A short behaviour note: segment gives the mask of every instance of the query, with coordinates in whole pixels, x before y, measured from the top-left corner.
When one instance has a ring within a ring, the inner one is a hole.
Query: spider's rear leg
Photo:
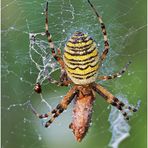
[[[48,79],[50,83],[55,84],[58,86],[67,86],[72,83],[71,79],[68,77],[66,71],[63,69],[61,69],[60,81],[59,79],[59,81],[55,80],[50,77]],[[37,82],[34,87],[34,91],[39,94],[43,92],[42,91],[41,84],[38,82]]]
[[[56,54],[54,42],[52,41],[52,37],[49,31],[48,26],[48,2],[46,3],[45,14],[45,31],[48,41],[50,48],[52,52],[52,54],[55,60],[60,64],[61,68],[64,68],[64,63],[62,59],[59,54],[60,52],[60,50],[58,47],[57,52],[58,54]]]
[[[61,69],[60,80],[55,80],[50,77],[49,79],[48,79],[50,83],[55,84],[58,86],[67,86],[72,83],[71,79],[68,77],[66,71],[63,69]],[[38,84],[39,83],[35,84],[38,85]],[[34,90],[36,91],[35,88]]]
[[[108,91],[100,85],[95,83],[91,85],[93,86],[92,87],[94,91],[95,91],[100,95],[109,103],[114,106],[119,110],[120,110],[126,120],[130,120],[129,119],[128,111],[132,112],[136,112],[138,109],[139,108],[132,107],[125,104],[117,98],[114,96]]]
[[[63,69],[61,69],[60,81],[59,85],[62,86],[67,86],[71,83],[72,83],[71,79],[69,78],[65,70]]]
[[[125,66],[125,67],[118,72],[108,76],[102,76],[98,77],[99,80],[103,80],[104,81],[112,79],[119,77],[121,77],[126,71],[128,67],[131,63],[131,61],[129,61]]]
[[[55,46],[48,28],[48,2],[46,3],[45,16],[45,30],[49,44],[50,48],[52,52],[52,54],[55,60],[60,64],[61,68],[61,74],[60,83],[59,81],[53,82],[59,85],[65,86],[69,86],[67,85],[71,83],[71,81],[69,80],[67,80],[67,76],[64,74],[63,73],[64,70],[65,72],[64,67],[64,63],[62,58],[61,57],[61,51],[58,47],[55,51]],[[56,52],[57,49],[57,54]]]
[[[104,23],[101,17],[94,6],[90,1],[91,0],[88,0],[88,2],[92,8],[97,17],[99,23],[100,23],[103,36],[104,40],[104,49],[102,54],[100,58],[100,66],[102,63],[105,59],[108,53],[109,49],[109,44],[107,34],[106,28]]]
[[[50,83],[51,82],[52,84],[56,84],[58,86],[67,86],[72,83],[71,79],[68,77],[66,71],[63,69],[61,69],[60,78],[60,80],[56,81],[58,80],[55,80],[50,77],[50,79],[48,79]]]

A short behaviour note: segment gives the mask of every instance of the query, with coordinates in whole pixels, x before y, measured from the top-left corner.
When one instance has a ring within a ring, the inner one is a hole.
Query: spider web
[[[30,102],[38,112],[43,113],[49,111],[58,104],[60,100],[71,87],[59,87],[50,83],[51,77],[58,80],[59,74],[59,66],[53,58],[49,49],[47,39],[44,32],[45,19],[44,14],[45,1],[36,1],[8,0],[2,2],[2,89],[2,148],[17,147],[23,148],[27,147],[29,148],[38,147],[42,148],[49,147],[59,147],[63,146],[70,147],[99,147],[103,148],[108,147],[116,148],[121,144],[121,147],[130,147],[129,143],[136,142],[139,131],[132,132],[142,125],[146,128],[145,119],[146,106],[143,102],[140,108],[144,108],[143,112],[140,112],[131,117],[131,121],[127,123],[116,109],[112,108],[97,95],[93,114],[92,124],[87,135],[81,144],[76,143],[72,134],[68,127],[71,120],[72,104],[69,106],[68,110],[59,117],[52,125],[49,129],[45,129],[41,123],[46,121],[39,121],[32,113],[28,105]],[[105,1],[101,1],[93,0],[92,2],[103,17],[106,27],[111,47],[108,56],[100,70],[100,75],[108,75],[118,71],[131,59],[132,63],[129,68],[127,73],[123,77],[104,82],[99,82],[121,100],[136,106],[137,100],[146,101],[146,89],[144,89],[146,77],[146,45],[145,36],[146,25],[145,16],[139,16],[145,9],[144,2],[141,0],[125,2],[115,0]],[[74,31],[79,30],[87,33],[94,38],[98,45],[100,54],[103,49],[103,38],[96,17],[85,0],[80,1],[66,0],[49,0],[49,29],[52,35],[56,47],[63,49],[66,41]],[[33,90],[34,84],[39,81],[42,84],[43,94],[41,95],[36,94]],[[121,142],[129,136],[127,143],[122,143]],[[141,136],[140,144],[144,142]],[[138,87],[143,85],[143,90]]]

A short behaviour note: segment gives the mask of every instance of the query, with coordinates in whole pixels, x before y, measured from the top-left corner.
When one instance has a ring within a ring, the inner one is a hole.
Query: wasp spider
[[[98,77],[98,71],[102,63],[105,59],[109,50],[109,44],[106,29],[101,17],[96,10],[92,3],[88,0],[89,4],[96,15],[99,23],[100,23],[103,36],[104,40],[104,48],[103,53],[99,57],[97,46],[93,39],[87,34],[79,31],[76,31],[70,38],[65,45],[63,58],[61,58],[60,49],[57,49],[57,53],[51,36],[51,35],[48,29],[48,3],[47,1],[45,12],[46,21],[45,22],[45,27],[46,33],[51,51],[54,58],[60,64],[61,68],[61,74],[59,84],[62,86],[67,86],[73,82],[74,85],[60,102],[52,111],[45,114],[38,114],[32,106],[32,110],[35,115],[41,119],[51,116],[50,120],[45,123],[45,127],[49,127],[52,122],[65,110],[66,110],[69,104],[74,100],[73,118],[71,123],[69,127],[71,128],[75,136],[76,140],[80,142],[86,134],[90,125],[92,113],[93,103],[95,99],[95,91],[105,99],[106,103],[107,102],[115,107],[120,110],[123,115],[127,120],[129,119],[128,115],[128,111],[135,112],[138,110],[130,106],[126,105],[113,95],[109,91],[99,84],[95,83],[96,80],[107,80],[119,77],[125,72],[130,62],[119,72],[112,75]],[[41,87],[40,83],[37,83],[34,88],[37,93],[41,93]]]

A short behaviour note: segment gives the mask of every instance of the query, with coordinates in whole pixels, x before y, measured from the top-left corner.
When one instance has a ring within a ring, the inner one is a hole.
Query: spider
[[[122,114],[126,120],[129,120],[129,114],[128,116],[129,111],[132,112],[136,112],[138,108],[127,105],[122,102],[116,97],[101,85],[94,82],[97,80],[106,80],[113,79],[122,75],[126,71],[128,66],[131,62],[127,63],[124,68],[120,71],[111,75],[107,76],[98,76],[98,71],[106,57],[108,53],[109,49],[109,44],[106,29],[101,17],[97,11],[92,3],[88,0],[88,3],[92,9],[96,16],[100,25],[104,40],[104,49],[100,57],[99,55],[95,41],[87,34],[80,31],[76,31],[69,39],[65,44],[63,57],[62,58],[60,49],[56,50],[50,33],[48,29],[48,2],[46,3],[45,14],[45,30],[46,34],[52,54],[55,60],[60,64],[61,70],[60,81],[55,83],[62,86],[67,86],[73,84],[72,88],[68,92],[56,107],[52,111],[45,114],[40,114],[31,106],[33,112],[38,118],[42,119],[51,116],[50,120],[43,125],[48,128],[54,120],[65,110],[66,110],[69,104],[74,100],[73,117],[72,122],[68,128],[71,128],[77,141],[79,142],[83,139],[87,132],[90,125],[92,113],[93,105],[94,100],[95,102],[95,92],[102,96],[106,102],[117,108]],[[34,89],[37,93],[41,93],[41,86],[39,82],[35,85]]]

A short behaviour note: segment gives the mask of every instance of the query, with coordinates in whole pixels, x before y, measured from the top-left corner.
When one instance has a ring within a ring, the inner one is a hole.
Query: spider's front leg
[[[56,108],[52,110],[52,111],[45,114],[41,114],[37,113],[37,112],[32,106],[31,104],[31,109],[34,114],[39,118],[41,119],[46,118],[49,116],[51,116],[51,119],[50,120],[46,122],[44,126],[46,127],[50,126],[50,125],[55,119],[57,117],[65,110],[66,110],[68,106],[74,98],[78,96],[79,91],[77,90],[77,86],[74,86],[66,95],[56,107]]]
[[[45,123],[45,127],[51,126],[50,125],[55,119],[56,118],[65,110],[66,110],[68,106],[74,98],[78,96],[79,91],[77,90],[77,86],[74,86],[66,95],[56,107],[57,108],[53,109],[51,113],[52,113],[52,116],[50,120]]]
[[[128,112],[126,112],[127,109],[132,112],[136,112],[138,109],[139,108],[134,108],[130,106],[125,105],[124,103],[114,96],[108,91],[103,87],[100,85],[95,83],[91,85],[93,86],[92,87],[94,91],[95,91],[100,95],[110,104],[114,106],[119,110],[120,110],[123,115],[127,121],[128,120],[129,120]]]

